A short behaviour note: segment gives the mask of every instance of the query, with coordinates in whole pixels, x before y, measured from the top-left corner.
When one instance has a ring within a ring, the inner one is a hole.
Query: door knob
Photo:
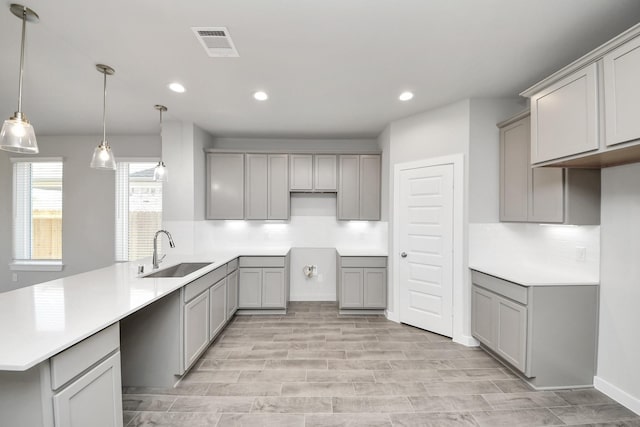
[[[400,256],[403,258],[406,258],[407,257],[407,253],[405,252],[401,252]]]

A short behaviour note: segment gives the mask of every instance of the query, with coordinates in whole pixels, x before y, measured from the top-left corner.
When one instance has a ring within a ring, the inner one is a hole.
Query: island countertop
[[[0,370],[11,371],[24,371],[30,368],[157,300],[179,289],[188,283],[240,256],[284,256],[290,251],[289,247],[271,248],[240,248],[195,255],[177,255],[169,253],[159,268],[163,269],[182,262],[212,262],[205,267],[181,278],[142,278],[137,272],[138,265],[144,265],[146,274],[152,272],[150,259],[114,264],[107,267],[7,292],[0,294]]]

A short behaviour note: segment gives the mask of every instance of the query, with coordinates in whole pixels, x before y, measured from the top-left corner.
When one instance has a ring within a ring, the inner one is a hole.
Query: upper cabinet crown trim
[[[640,35],[640,24],[635,25],[597,48],[554,73],[520,93],[522,97],[530,97],[544,89],[553,83],[584,67],[596,62],[605,55],[630,40]]]
[[[293,150],[289,149],[249,149],[245,150],[237,149],[215,148],[205,148],[204,153],[228,153],[251,154],[334,154],[338,155],[359,154],[383,154],[379,149],[361,149],[353,150],[352,148],[343,150],[333,148],[331,149],[297,149]]]
[[[501,122],[500,122],[496,125],[498,128],[502,128],[507,126],[520,120],[530,115],[530,110],[528,107],[527,109]]]

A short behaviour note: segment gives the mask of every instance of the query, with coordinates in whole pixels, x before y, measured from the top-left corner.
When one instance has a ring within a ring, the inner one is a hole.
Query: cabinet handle
[[[403,258],[406,258],[407,257],[407,253],[405,252],[401,252],[400,256]]]

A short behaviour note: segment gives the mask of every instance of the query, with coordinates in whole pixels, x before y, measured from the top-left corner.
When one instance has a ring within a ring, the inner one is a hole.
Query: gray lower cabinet
[[[338,162],[339,171],[337,205],[337,219],[342,220],[380,220],[381,168],[380,155],[340,155]]]
[[[340,309],[385,309],[387,306],[387,278],[386,257],[342,257],[338,256],[338,267],[337,290],[338,300]]]
[[[596,365],[597,316],[598,308],[598,285],[553,285],[525,286],[472,270],[472,335],[487,349],[524,375],[533,386],[540,389],[550,388],[592,386]]]
[[[210,341],[214,339],[226,324],[227,316],[227,277],[226,279],[221,280],[209,289],[209,339]]]
[[[289,289],[289,279],[288,275],[289,255],[284,256],[260,257],[241,257],[239,263],[238,305],[238,309],[286,309],[288,301]]]
[[[238,306],[238,270],[234,270],[227,278],[227,319],[229,319],[234,315],[237,310]]]
[[[119,324],[116,323],[37,365],[24,372],[0,371],[0,425],[5,426],[16,426],[69,427],[80,426],[123,427],[122,404],[121,368],[119,345]]]
[[[246,154],[244,195],[245,199],[245,219],[263,220],[289,219],[289,179],[288,154]]]
[[[208,346],[209,340],[209,293],[205,291],[200,295],[184,305],[184,353],[185,369],[191,366],[197,359],[202,351]]]
[[[220,219],[244,219],[244,179],[245,175],[244,170],[244,154],[240,153],[207,153],[207,171],[206,192],[207,196],[206,209],[206,218],[211,220]]]

